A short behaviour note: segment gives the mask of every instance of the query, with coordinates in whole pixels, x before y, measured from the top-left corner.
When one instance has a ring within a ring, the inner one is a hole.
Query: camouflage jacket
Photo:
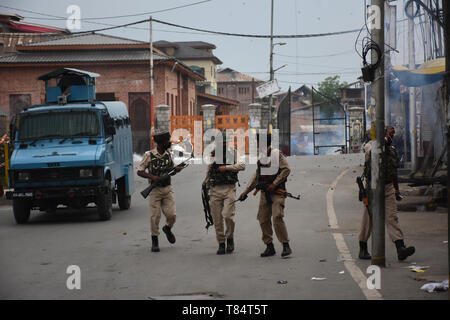
[[[384,154],[385,160],[384,176],[384,180],[385,184],[393,183],[393,181],[397,179],[398,157],[395,147],[392,145],[386,147]],[[371,176],[371,147],[366,150],[366,155],[364,168],[363,175],[367,183],[370,184]]]

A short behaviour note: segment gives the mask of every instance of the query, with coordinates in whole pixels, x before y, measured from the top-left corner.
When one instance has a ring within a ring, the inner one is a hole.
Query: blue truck
[[[12,199],[14,216],[18,224],[27,223],[32,209],[49,212],[54,212],[60,206],[78,209],[86,208],[90,203],[96,203],[99,220],[110,220],[112,213],[112,204],[117,202],[121,210],[129,209],[131,204],[131,196],[134,191],[134,178],[131,123],[126,105],[118,101],[95,101],[95,79],[99,74],[71,68],[61,68],[39,77],[46,85],[46,103],[29,107],[18,114],[11,123],[10,129],[14,150],[11,156],[9,175],[9,186],[14,190],[7,192],[6,197]]]

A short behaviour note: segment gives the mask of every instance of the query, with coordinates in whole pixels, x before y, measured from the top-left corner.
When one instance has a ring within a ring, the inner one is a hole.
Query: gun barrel
[[[150,193],[153,189],[155,185],[153,182],[151,185],[150,185],[142,191],[140,192],[143,197],[146,198],[147,198]]]

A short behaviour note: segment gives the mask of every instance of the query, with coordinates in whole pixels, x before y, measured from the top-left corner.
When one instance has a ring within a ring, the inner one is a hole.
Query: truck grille
[[[30,175],[30,180],[27,182],[42,182],[63,181],[74,180],[87,179],[98,178],[99,168],[88,167],[91,169],[93,169],[94,177],[86,178],[80,178],[80,171],[81,167],[67,167],[63,168],[53,168],[43,169],[21,170],[18,171],[22,172],[28,172]],[[26,182],[24,181],[18,181],[18,173],[16,170],[14,177],[16,182]]]

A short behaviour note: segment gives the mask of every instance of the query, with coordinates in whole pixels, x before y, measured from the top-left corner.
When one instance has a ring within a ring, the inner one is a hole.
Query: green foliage
[[[348,83],[344,81],[345,82],[339,82],[340,76],[336,75],[325,78],[322,82],[319,83],[318,90],[319,92],[330,99],[327,99],[319,94],[314,94],[314,102],[317,103],[325,102],[325,104],[321,105],[320,109],[327,117],[331,117],[336,112],[340,112],[341,110],[337,104],[332,100],[340,102],[341,94],[340,88],[348,85]]]

